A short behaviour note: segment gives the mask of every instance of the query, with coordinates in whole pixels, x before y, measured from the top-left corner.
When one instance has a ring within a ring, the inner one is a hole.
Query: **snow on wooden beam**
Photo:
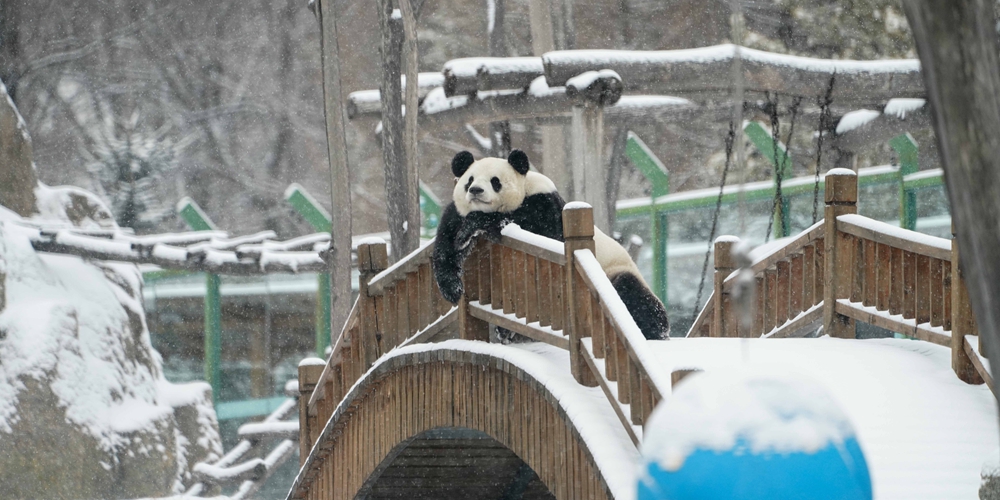
[[[451,60],[445,63],[442,73],[444,78],[444,91],[446,96],[450,97],[458,95],[474,95],[479,91],[502,89],[519,89],[527,88],[535,78],[543,75],[544,69],[541,57],[471,57]]]
[[[924,99],[891,99],[880,111],[872,110],[858,110],[845,114],[836,125],[833,147],[843,151],[856,152],[872,144],[887,142],[894,137],[904,133],[931,127],[928,107]]]
[[[380,101],[381,97],[379,89],[372,89],[353,92],[349,94],[347,102],[347,108],[348,118],[352,119],[358,116],[380,112]],[[424,99],[429,92],[435,88],[440,87],[445,84],[445,77],[441,73],[435,72],[425,72],[418,75],[418,96],[420,100]],[[403,88],[405,88],[405,74],[401,79]]]
[[[275,234],[269,231],[238,238],[214,238],[185,247],[168,244],[156,241],[176,241],[180,238],[145,237],[143,244],[137,244],[132,238],[122,235],[112,238],[82,234],[69,230],[61,230],[54,233],[40,231],[32,240],[33,247],[38,251],[74,255],[88,259],[117,261],[156,265],[163,268],[235,275],[253,275],[279,273],[326,272],[328,268],[317,247],[330,239],[327,233],[307,236],[284,242],[272,242],[267,238]],[[234,252],[233,248],[242,248],[244,253]]]
[[[194,466],[192,474],[196,480],[207,483],[225,485],[248,480],[254,481],[262,477],[267,472],[267,467],[263,459],[258,458],[254,458],[243,463],[228,467],[221,467],[205,463],[199,463]]]
[[[895,97],[921,97],[925,94],[918,60],[887,60],[865,61],[820,59],[772,53],[743,47],[741,53],[745,89],[749,92],[773,92],[806,97],[824,96],[832,75],[836,75],[832,96],[834,102],[881,103]],[[547,53],[542,56],[547,83],[551,86],[562,86],[571,78],[590,70],[612,69],[622,77],[626,92],[666,94],[712,91],[730,94],[731,67],[736,45],[726,44],[702,48],[660,51],[590,50],[556,51]]]

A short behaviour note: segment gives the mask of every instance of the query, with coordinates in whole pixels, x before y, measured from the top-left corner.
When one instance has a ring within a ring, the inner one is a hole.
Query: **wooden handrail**
[[[865,240],[869,240],[908,252],[944,261],[951,261],[951,241],[897,227],[892,225],[855,214],[838,216],[837,221],[837,230]]]
[[[431,239],[425,245],[376,275],[370,280],[368,285],[370,294],[375,295],[382,295],[387,287],[404,278],[408,274],[415,272],[424,264],[429,264],[433,253],[435,239]]]

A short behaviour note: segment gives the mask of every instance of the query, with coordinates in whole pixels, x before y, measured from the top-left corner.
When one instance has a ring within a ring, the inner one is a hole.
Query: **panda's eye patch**
[[[491,184],[494,191],[496,192],[500,192],[502,185],[498,177],[493,177],[491,180]]]
[[[468,180],[468,181],[464,187],[464,190],[467,192],[471,186],[474,181],[474,177],[472,176],[470,176]]]

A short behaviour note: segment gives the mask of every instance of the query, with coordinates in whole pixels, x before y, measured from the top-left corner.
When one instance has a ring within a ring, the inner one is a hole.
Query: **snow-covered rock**
[[[159,355],[152,349],[142,303],[142,276],[134,264],[88,262],[76,257],[35,253],[28,238],[33,231],[21,217],[0,206],[0,438],[0,485],[7,498],[130,498],[181,493],[195,463],[220,457],[222,449],[209,385],[202,383],[175,385],[164,380]],[[101,215],[103,204],[91,194],[67,188],[39,188],[40,213],[52,219],[32,218],[33,223],[69,224],[93,228],[113,224]],[[83,203],[87,210],[74,213]]]

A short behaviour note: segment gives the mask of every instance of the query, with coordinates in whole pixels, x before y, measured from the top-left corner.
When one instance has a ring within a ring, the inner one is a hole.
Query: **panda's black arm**
[[[458,213],[453,202],[444,209],[438,228],[433,253],[432,262],[435,278],[444,298],[453,304],[457,304],[464,292],[464,288],[461,279],[462,264],[468,253],[468,244],[461,248],[456,243],[457,235],[463,225],[464,219]]]
[[[565,202],[556,191],[548,193],[539,193],[526,197],[523,203],[512,215],[511,220],[527,231],[561,241],[563,241],[562,212]]]

